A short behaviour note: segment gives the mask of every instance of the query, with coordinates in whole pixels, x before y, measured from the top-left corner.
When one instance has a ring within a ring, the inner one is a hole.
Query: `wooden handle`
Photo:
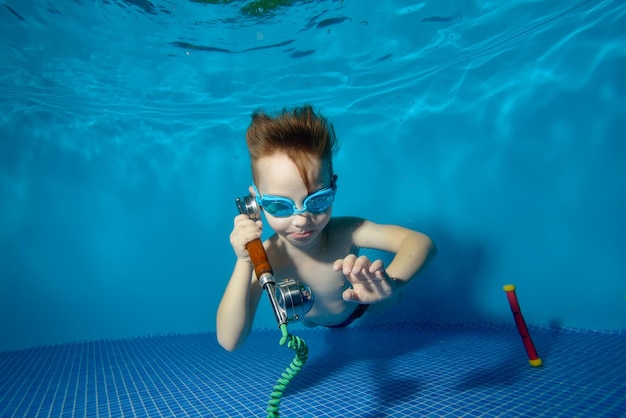
[[[264,273],[269,273],[273,275],[272,269],[267,258],[266,252],[260,239],[255,239],[247,244],[246,249],[247,249],[253,264],[256,275],[258,279]]]

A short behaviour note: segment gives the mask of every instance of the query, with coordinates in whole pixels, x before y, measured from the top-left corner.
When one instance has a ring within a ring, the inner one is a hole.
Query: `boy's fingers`
[[[335,271],[339,271],[342,269],[343,263],[343,259],[337,259],[333,264],[333,270]]]
[[[344,300],[345,301],[349,302],[353,301],[358,300],[358,296],[355,290],[351,288],[348,289],[347,289],[342,293],[342,297]]]
[[[343,259],[343,273],[344,275],[348,275],[352,272],[356,258],[356,256],[352,254],[350,254]]]
[[[370,265],[369,270],[370,273],[374,273],[378,271],[379,270],[383,269],[384,264],[383,264],[382,260],[376,260]]]

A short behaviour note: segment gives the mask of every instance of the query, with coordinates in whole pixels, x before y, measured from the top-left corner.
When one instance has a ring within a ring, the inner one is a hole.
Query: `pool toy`
[[[506,293],[517,328],[521,337],[528,356],[530,365],[534,367],[541,366],[542,362],[538,355],[533,342],[531,338],[526,324],[520,309],[519,303],[515,292],[516,288],[513,284],[503,286],[503,289]]]
[[[260,239],[256,239],[248,243],[246,247],[251,258],[256,276],[260,284],[267,294],[282,336],[279,343],[295,351],[295,356],[291,363],[282,374],[273,388],[266,410],[268,417],[278,417],[280,403],[284,392],[288,384],[299,372],[304,365],[308,357],[308,348],[303,339],[288,333],[287,324],[303,318],[313,305],[313,295],[309,287],[292,279],[286,279],[277,284],[274,278],[273,271],[262,243]],[[236,198],[237,208],[241,214],[245,214],[252,220],[260,220],[260,210],[254,196],[250,195],[243,198]]]

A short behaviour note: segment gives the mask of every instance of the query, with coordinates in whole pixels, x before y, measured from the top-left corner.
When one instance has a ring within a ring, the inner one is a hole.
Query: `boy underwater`
[[[245,135],[252,165],[253,185],[248,188],[265,214],[265,219],[275,233],[263,243],[275,276],[281,278],[293,278],[307,285],[315,296],[313,306],[303,319],[305,326],[345,327],[358,318],[372,305],[395,299],[407,284],[421,271],[436,252],[433,242],[424,234],[400,226],[379,224],[357,217],[331,217],[332,205],[337,188],[337,176],[333,171],[332,156],[338,147],[333,125],[307,105],[272,116],[260,111],[253,112],[252,121]],[[248,336],[263,291],[255,274],[246,246],[250,242],[261,237],[263,224],[242,214],[235,216],[230,240],[237,259],[217,312],[216,324],[218,341],[225,350],[232,351],[241,346]],[[394,257],[386,268],[381,260],[372,260],[358,253],[364,247],[393,253]]]

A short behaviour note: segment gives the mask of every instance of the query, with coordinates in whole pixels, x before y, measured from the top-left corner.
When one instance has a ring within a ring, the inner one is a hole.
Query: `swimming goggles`
[[[257,204],[265,210],[270,215],[276,217],[286,217],[307,212],[315,214],[319,214],[325,212],[332,205],[336,191],[336,174],[331,178],[331,186],[323,188],[311,194],[304,199],[303,204],[303,209],[299,210],[291,199],[279,196],[267,195],[261,196],[255,184],[253,186]]]

